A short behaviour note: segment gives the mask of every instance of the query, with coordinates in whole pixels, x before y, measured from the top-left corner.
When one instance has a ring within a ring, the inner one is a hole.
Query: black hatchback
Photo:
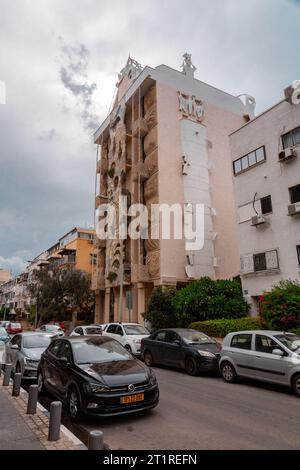
[[[142,356],[147,366],[158,364],[185,369],[188,374],[193,375],[197,375],[201,372],[218,370],[218,362],[221,348],[220,344],[205,334],[192,329],[165,329],[154,332],[151,336],[142,340]]]
[[[38,370],[38,387],[40,394],[45,389],[67,405],[72,420],[78,420],[82,414],[101,416],[109,416],[130,413],[153,408],[158,405],[159,397],[158,385],[153,371],[131,355],[128,351],[114,339],[104,336],[83,336],[78,337],[65,337],[54,340],[42,355]]]

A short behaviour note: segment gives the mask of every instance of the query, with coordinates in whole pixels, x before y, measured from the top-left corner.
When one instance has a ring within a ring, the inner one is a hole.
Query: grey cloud
[[[68,63],[60,67],[60,78],[65,88],[71,92],[78,101],[78,105],[81,107],[80,116],[85,126],[88,130],[93,131],[97,128],[97,118],[93,112],[93,104],[92,97],[97,88],[96,83],[90,83],[89,85],[87,72],[89,57],[89,52],[87,48],[84,44],[80,44],[73,46],[64,44],[62,37],[58,37],[61,44],[62,61]]]

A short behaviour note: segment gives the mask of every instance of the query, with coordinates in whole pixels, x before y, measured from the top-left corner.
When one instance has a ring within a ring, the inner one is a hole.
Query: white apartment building
[[[241,127],[230,135],[234,181],[235,201],[237,218],[239,251],[241,262],[241,272],[244,295],[251,305],[251,314],[257,314],[259,296],[270,289],[281,280],[300,280],[300,82],[294,82],[293,86],[285,90],[285,99]]]

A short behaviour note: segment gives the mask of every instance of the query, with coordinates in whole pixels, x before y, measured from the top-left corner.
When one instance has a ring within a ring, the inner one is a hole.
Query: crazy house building
[[[259,309],[259,297],[265,292],[271,290],[273,286],[283,280],[300,280],[300,81],[295,81],[285,92],[285,98],[234,132],[230,137],[232,152],[232,161],[238,230],[238,244],[241,261],[241,273],[244,295],[251,307],[252,314],[256,315]]]
[[[194,77],[195,69],[189,54],[185,54],[181,72],[164,65],[143,68],[135,61],[130,58],[119,75],[116,98],[112,110],[95,134],[94,141],[99,146],[97,170],[96,214],[108,200],[118,208],[120,194],[126,195],[128,204],[143,203],[149,210],[153,204],[168,205],[178,204],[192,211],[195,204],[204,204],[204,243],[202,249],[190,250],[184,237],[136,239],[131,238],[110,240],[96,239],[97,262],[93,274],[93,288],[96,293],[96,321],[103,322],[118,320],[142,321],[141,315],[145,310],[148,298],[155,286],[183,286],[190,280],[206,276],[213,278],[229,278],[239,273],[239,262],[234,207],[231,158],[228,135],[254,116],[255,99],[245,94],[245,101],[202,82]],[[184,225],[184,218],[180,223]]]

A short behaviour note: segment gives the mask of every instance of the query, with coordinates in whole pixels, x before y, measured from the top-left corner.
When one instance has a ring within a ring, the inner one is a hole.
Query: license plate
[[[144,401],[144,393],[142,393],[140,394],[133,395],[122,397],[121,398],[121,404],[128,404],[137,402]]]

